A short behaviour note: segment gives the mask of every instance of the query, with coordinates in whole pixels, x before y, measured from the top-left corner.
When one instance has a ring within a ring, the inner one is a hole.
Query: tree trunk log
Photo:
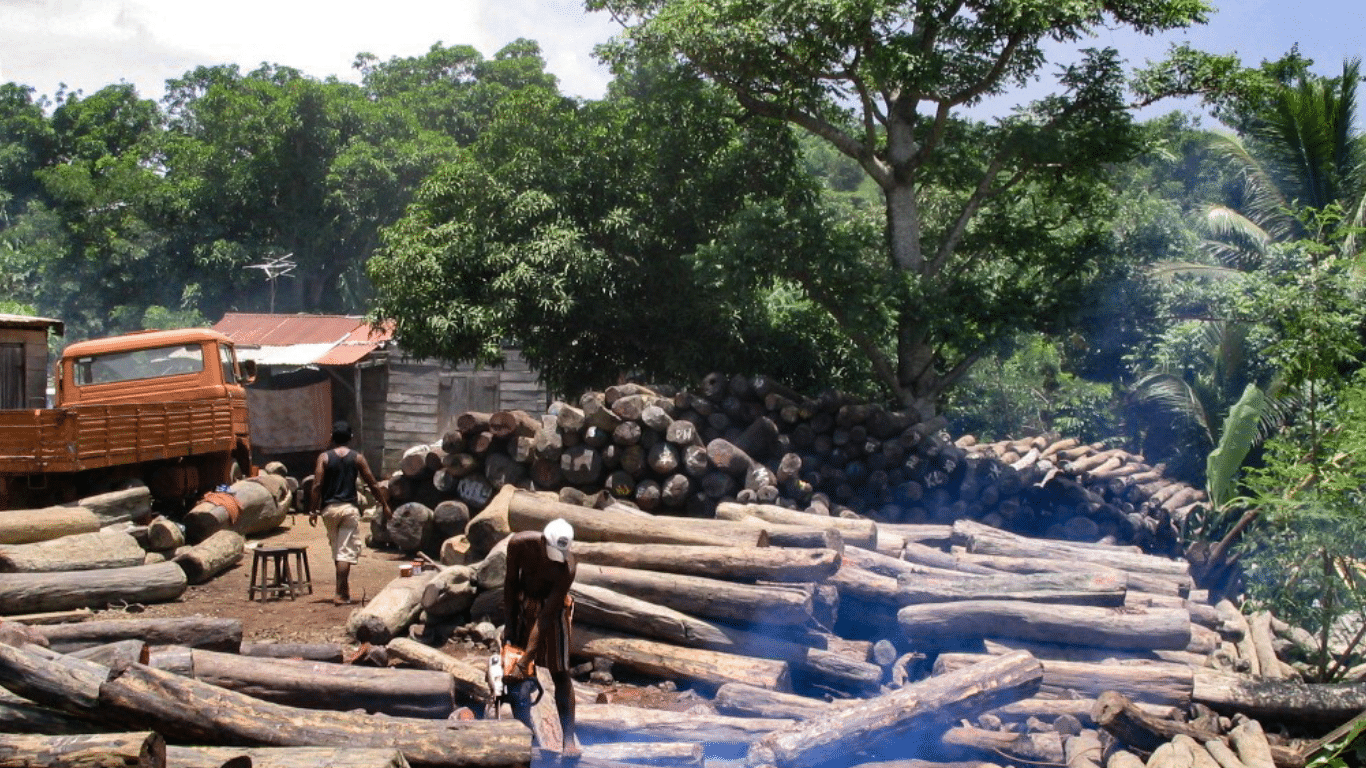
[[[1142,753],[1152,753],[1161,745],[1169,742],[1178,735],[1185,735],[1201,743],[1214,741],[1225,742],[1227,737],[1184,722],[1156,717],[1138,707],[1127,697],[1116,691],[1108,691],[1097,697],[1091,719],[1121,742]],[[1284,747],[1271,747],[1267,744],[1265,751],[1278,768],[1302,768],[1305,759],[1298,750]],[[1227,740],[1236,742],[1231,732]],[[1265,745],[1265,736],[1261,740]]]
[[[340,643],[288,643],[266,642],[250,642],[242,644],[238,654],[242,656],[278,659],[293,659],[335,663],[342,663],[345,649]]]
[[[660,544],[644,547],[633,544],[600,542],[592,543],[575,541],[573,551],[579,563],[700,576],[737,581],[812,582],[824,580],[834,573],[840,562],[840,554],[833,550],[768,547],[732,547],[673,545]]]
[[[751,747],[748,761],[755,765],[769,763],[784,768],[813,765],[846,757],[886,739],[906,734],[929,723],[957,719],[1032,695],[1037,690],[1043,675],[1042,666],[1026,652],[998,657],[945,675],[929,678],[875,698],[839,707],[825,717],[796,723],[763,737]]]
[[[584,759],[603,760],[627,763],[632,765],[657,766],[664,768],[702,768],[704,761],[704,749],[701,744],[689,742],[664,742],[644,743],[619,742],[590,745],[583,747]]]
[[[779,586],[748,585],[708,578],[587,564],[579,564],[576,577],[576,582],[604,587],[697,616],[748,624],[807,625],[813,621],[811,593],[803,590]]]
[[[359,642],[367,642],[373,644],[384,644],[404,631],[415,619],[421,608],[421,600],[426,584],[436,576],[437,571],[426,571],[407,577],[399,577],[391,581],[364,606],[352,612],[347,623],[347,632]]]
[[[386,644],[390,658],[399,660],[422,669],[443,671],[451,675],[454,680],[455,690],[458,696],[481,705],[486,704],[490,697],[485,670],[455,658],[439,650],[405,637],[395,637]]]
[[[243,629],[240,620],[234,619],[203,617],[107,620],[89,621],[77,624],[33,627],[45,637],[54,651],[65,653],[128,639],[140,639],[150,646],[165,645],[181,646],[236,653],[242,646]]]
[[[1067,765],[1061,736],[1053,732],[1019,733],[992,730],[970,726],[956,726],[945,731],[940,738],[941,747],[947,755],[961,759],[968,759],[973,756],[997,756],[1011,760],[1016,764]]]
[[[93,662],[109,668],[135,663],[146,663],[148,659],[148,648],[146,643],[139,639],[126,639],[107,644],[70,652],[68,656]]]
[[[1194,700],[1219,712],[1230,714],[1241,712],[1253,717],[1270,721],[1309,724],[1329,730],[1366,710],[1366,683],[1305,683],[1286,680],[1262,679],[1210,670],[1197,670],[1194,680]]]
[[[1191,640],[1190,614],[1185,610],[1153,608],[1140,613],[1120,613],[1112,609],[1088,606],[1050,605],[1011,600],[973,600],[951,603],[936,603],[903,607],[896,616],[908,640],[917,647],[938,648],[984,637],[1009,637],[1046,642],[1065,637],[1072,644],[1128,650],[1185,649]]]
[[[717,711],[725,715],[768,718],[781,718],[793,720],[806,720],[826,716],[834,705],[826,701],[784,692],[770,690],[738,682],[721,685],[716,692],[713,703]]]
[[[453,676],[441,671],[366,667],[324,662],[244,656],[201,650],[191,650],[189,676],[201,681],[267,701],[295,707],[341,711],[358,709],[395,716],[437,719],[447,717],[456,708]]]
[[[167,765],[171,768],[233,768],[239,765],[243,768],[407,768],[409,764],[400,750],[390,748],[318,747],[280,747],[258,748],[220,747],[195,747],[171,745],[167,747]]]
[[[516,721],[474,721],[430,720],[302,709],[268,702],[137,664],[100,687],[100,716],[113,723],[141,722],[172,740],[211,746],[227,744],[280,747],[319,746],[399,749],[414,766],[481,766],[485,768],[526,765],[530,754],[530,733]]]
[[[76,506],[83,507],[89,510],[98,517],[104,526],[126,521],[141,522],[150,519],[152,515],[151,504],[152,498],[150,490],[144,484],[127,489],[99,494],[81,499]]]
[[[7,510],[0,517],[0,544],[12,545],[33,543],[81,533],[96,533],[101,527],[101,520],[91,510],[81,507],[68,507],[60,506],[38,509]]]
[[[201,584],[213,578],[239,563],[244,555],[245,539],[242,534],[232,530],[219,530],[197,544],[178,553],[173,561],[181,567],[190,584]]]
[[[574,527],[576,542],[609,542],[643,544],[649,543],[724,546],[754,546],[762,540],[760,531],[737,524],[721,524],[721,528],[705,525],[703,520],[689,520],[687,525],[680,525],[677,519],[640,516],[602,510],[592,510],[544,498],[531,492],[517,491],[509,499],[508,522],[513,531],[542,530],[546,524],[557,518],[563,518]]]
[[[27,612],[58,611],[82,608],[101,608],[114,603],[153,603],[174,601],[183,594],[187,586],[186,574],[175,563],[167,563],[86,571],[10,574],[0,578],[0,615]]]
[[[1127,579],[1122,571],[1108,569],[1082,570],[1071,573],[1049,573],[1018,575],[984,576],[948,579],[919,575],[898,577],[898,597],[902,606],[972,600],[1015,600],[1034,603],[1060,603],[1081,606],[1116,607],[1125,605]]]
[[[45,766],[52,768],[163,768],[167,765],[165,740],[155,732],[139,732],[51,736],[37,735],[21,735],[0,733],[0,768],[29,768],[33,766]]]
[[[183,516],[187,541],[202,542],[220,530],[232,530],[244,536],[270,530],[282,524],[289,513],[289,505],[283,503],[288,493],[284,479],[271,474],[234,482],[229,491],[234,497],[239,510],[235,519],[228,508],[210,501],[202,501]]]
[[[581,656],[607,658],[620,665],[638,672],[668,680],[687,680],[715,687],[734,681],[769,690],[791,691],[791,676],[786,662],[745,656],[696,648],[687,648],[655,641],[627,637],[617,634],[579,626],[573,633],[572,651]]]
[[[1042,690],[1047,694],[1060,698],[1079,696],[1093,698],[1107,691],[1115,691],[1137,701],[1160,706],[1188,709],[1192,698],[1194,672],[1186,665],[1161,662],[1136,662],[1131,664],[1071,662],[1040,660],[1043,669]],[[989,657],[984,655],[961,653],[943,653],[937,657],[934,668],[936,674],[959,669],[981,662]]]
[[[179,525],[163,516],[159,516],[148,523],[147,534],[148,550],[159,552],[174,550],[186,544],[184,532]]]
[[[877,538],[877,525],[871,520],[842,518],[808,513],[769,504],[741,504],[729,502],[722,502],[717,505],[716,515],[718,519],[740,520],[746,517],[754,517],[767,522],[793,526],[824,528],[838,531],[846,544],[875,550]]]
[[[0,573],[41,573],[135,567],[143,564],[146,552],[130,534],[112,529],[106,529],[95,532],[69,535],[34,543],[0,546]]]
[[[592,704],[576,706],[576,726],[581,738],[590,741],[684,741],[712,745],[743,746],[768,733],[791,724],[791,720],[723,716],[656,710],[609,704]]]

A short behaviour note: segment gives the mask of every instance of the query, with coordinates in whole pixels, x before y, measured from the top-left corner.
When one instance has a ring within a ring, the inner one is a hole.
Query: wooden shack
[[[396,345],[387,329],[373,327],[357,316],[229,313],[213,327],[235,341],[239,358],[257,361],[258,381],[248,389],[255,464],[279,459],[295,474],[308,474],[318,451],[327,447],[332,420],[345,419],[353,425],[353,444],[381,474],[395,472],[403,452],[417,444],[436,442],[460,412],[516,409],[542,413],[550,402],[538,376],[513,349],[506,350],[507,363],[501,368],[484,368],[413,358]]]
[[[53,319],[10,314],[0,314],[0,409],[46,408],[50,366],[50,356],[48,342],[50,331],[60,336],[64,334],[64,323]]]

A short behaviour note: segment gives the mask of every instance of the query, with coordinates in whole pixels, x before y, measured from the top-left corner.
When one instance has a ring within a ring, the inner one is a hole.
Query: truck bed
[[[0,473],[18,475],[45,472],[70,472],[222,451],[227,453],[235,447],[231,405],[223,400],[106,405],[84,404],[55,409],[0,411]]]

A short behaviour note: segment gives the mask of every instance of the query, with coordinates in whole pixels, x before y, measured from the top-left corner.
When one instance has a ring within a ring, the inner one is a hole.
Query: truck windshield
[[[199,345],[193,344],[123,351],[77,358],[74,362],[75,383],[80,386],[198,373],[204,370],[203,352]]]

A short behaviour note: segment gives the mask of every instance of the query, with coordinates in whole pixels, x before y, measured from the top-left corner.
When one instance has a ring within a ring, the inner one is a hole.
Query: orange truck
[[[142,332],[70,344],[62,353],[55,370],[55,402],[51,408],[0,410],[0,509],[30,508],[71,501],[139,479],[150,488],[156,504],[167,512],[182,509],[218,486],[250,474],[250,439],[244,386],[254,378],[254,364],[239,364],[232,341],[208,328]]]

